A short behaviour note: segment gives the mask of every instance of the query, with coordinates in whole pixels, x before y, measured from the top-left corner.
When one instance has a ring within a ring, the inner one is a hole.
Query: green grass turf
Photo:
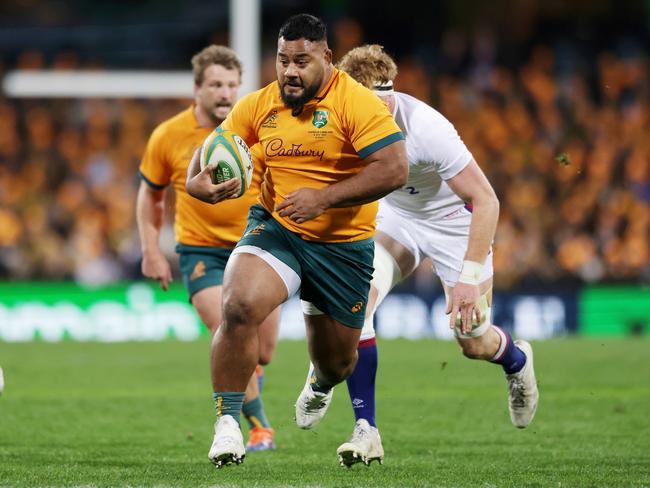
[[[116,344],[42,343],[14,344],[0,343],[0,365],[4,368],[7,383],[4,395],[0,397],[0,486],[282,486],[373,487],[377,486],[514,487],[563,487],[650,486],[650,343],[646,340],[605,341],[568,339],[534,343],[541,404],[532,426],[522,431],[511,426],[506,405],[506,385],[499,366],[463,359],[454,343],[431,341],[380,341],[380,369],[378,383],[378,419],[386,452],[385,465],[338,467],[334,450],[351,434],[353,419],[345,386],[337,388],[332,406],[323,422],[314,431],[301,431],[293,425],[293,403],[302,386],[308,362],[304,342],[280,342],[272,365],[268,367],[263,401],[277,433],[278,451],[249,454],[243,465],[216,470],[206,459],[212,436],[213,408],[207,368],[208,341]]]

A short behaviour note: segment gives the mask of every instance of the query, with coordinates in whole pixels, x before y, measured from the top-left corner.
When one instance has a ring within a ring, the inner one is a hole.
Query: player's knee
[[[274,348],[264,344],[260,342],[260,349],[258,363],[263,366],[270,364],[274,350]]]
[[[341,383],[351,374],[351,370],[349,373],[346,369],[340,368],[324,367],[326,368],[321,368],[321,374],[325,381],[330,384],[335,385]]]
[[[254,302],[246,297],[236,296],[231,296],[224,299],[223,309],[224,319],[224,326],[229,329],[231,328],[245,326],[252,323],[256,325],[255,318],[256,314],[255,309]]]
[[[338,358],[329,360],[326,363],[320,364],[318,368],[321,374],[327,382],[334,385],[342,382],[348,378],[352,373],[356,364],[356,354],[352,355],[346,356],[339,356]]]

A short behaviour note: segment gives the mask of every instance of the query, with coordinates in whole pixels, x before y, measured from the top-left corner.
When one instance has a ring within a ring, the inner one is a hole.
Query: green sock
[[[217,419],[225,415],[231,415],[239,424],[240,420],[240,412],[242,408],[245,392],[215,392],[213,396],[215,404]]]
[[[310,383],[312,390],[317,392],[324,393],[328,393],[332,389],[334,385],[332,385],[319,379],[316,375],[315,370],[312,370],[311,374]]]
[[[257,427],[262,427],[266,428],[271,427],[265,413],[263,403],[259,396],[253,400],[244,403],[243,406],[242,411],[247,420],[250,429]]]

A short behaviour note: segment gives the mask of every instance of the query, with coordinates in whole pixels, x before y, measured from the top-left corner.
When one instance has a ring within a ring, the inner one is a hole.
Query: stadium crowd
[[[497,62],[491,38],[479,36],[471,43],[461,43],[452,34],[445,36],[434,65],[413,56],[402,56],[395,88],[431,104],[451,121],[493,184],[502,205],[494,249],[495,285],[500,289],[545,283],[613,281],[650,282],[650,73],[647,57],[628,52],[604,51],[573,64],[563,49],[541,43],[532,47],[525,60],[512,67]],[[190,100],[10,99],[0,93],[0,277],[4,279],[71,279],[91,285],[140,277],[140,248],[136,231],[134,205],[138,183],[137,170],[149,133],[161,121],[184,108]],[[39,51],[25,51],[17,58],[16,69],[76,69],[81,64],[74,52],[64,51],[49,60]],[[365,41],[351,25],[334,32],[336,53],[352,48],[344,43]],[[274,60],[271,54],[263,62],[263,82],[274,79]],[[167,254],[174,256],[172,228],[167,226]]]

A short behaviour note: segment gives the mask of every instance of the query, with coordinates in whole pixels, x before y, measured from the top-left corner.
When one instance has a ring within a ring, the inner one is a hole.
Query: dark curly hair
[[[305,39],[311,42],[324,41],[327,37],[327,30],[323,21],[315,16],[304,13],[291,16],[287,19],[280,29],[278,37],[291,41],[301,39]]]

